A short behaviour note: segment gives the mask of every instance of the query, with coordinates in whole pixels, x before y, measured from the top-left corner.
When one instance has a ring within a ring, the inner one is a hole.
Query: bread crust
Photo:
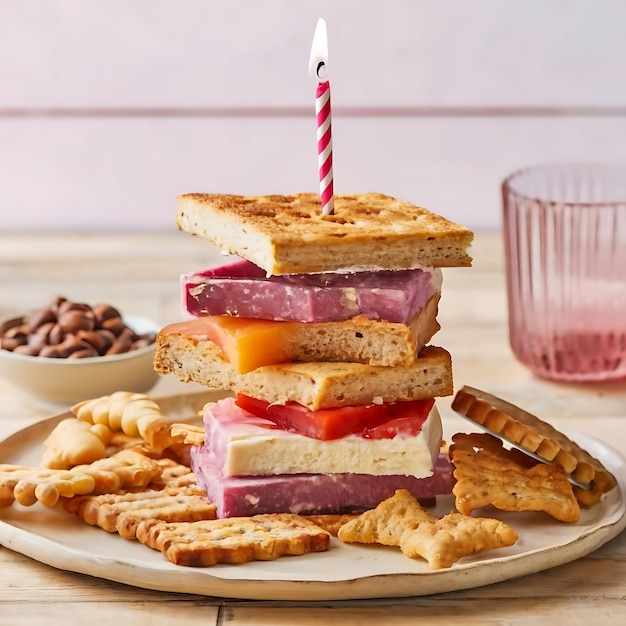
[[[466,228],[408,202],[378,193],[335,196],[335,214],[322,216],[318,194],[303,193],[283,196],[250,196],[190,193],[180,196],[177,203],[177,225],[181,230],[204,238],[225,250],[253,262],[271,275],[281,274],[392,269],[410,269],[421,267],[470,266],[472,260],[467,251],[473,241],[473,233]]]

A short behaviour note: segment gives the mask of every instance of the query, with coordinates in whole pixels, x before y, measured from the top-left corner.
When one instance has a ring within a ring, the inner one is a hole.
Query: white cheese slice
[[[353,473],[377,475],[406,475],[424,478],[432,475],[434,462],[439,454],[442,436],[441,417],[434,406],[417,436],[399,436],[389,439],[367,439],[354,434],[339,439],[324,441],[311,438],[278,428],[270,421],[251,415],[238,407],[231,397],[207,406],[204,417],[206,432],[205,445],[214,457],[224,476],[265,475],[311,473]]]

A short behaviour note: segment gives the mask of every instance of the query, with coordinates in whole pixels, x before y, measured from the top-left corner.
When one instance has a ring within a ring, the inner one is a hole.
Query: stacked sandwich
[[[442,428],[434,398],[453,394],[451,358],[445,349],[428,344],[439,328],[436,318],[441,286],[441,266],[470,266],[471,231],[409,203],[372,193],[352,196],[336,196],[334,215],[321,215],[319,197],[313,194],[254,197],[190,194],[178,198],[177,224],[181,230],[204,238],[237,258],[226,265],[182,276],[183,303],[189,319],[164,327],[158,335],[155,368],[161,374],[174,373],[179,379],[233,392],[223,399],[204,407],[205,444],[192,450],[192,467],[222,517],[276,512],[333,513],[370,508],[402,488],[423,499],[451,491],[452,476],[446,457],[440,455]]]

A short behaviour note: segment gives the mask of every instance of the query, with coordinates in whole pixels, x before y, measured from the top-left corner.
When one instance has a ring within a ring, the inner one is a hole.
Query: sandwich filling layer
[[[193,316],[220,315],[287,321],[316,322],[335,322],[361,316],[371,319],[406,324],[436,294],[440,294],[442,281],[441,270],[436,268],[395,271],[359,272],[335,272],[311,274],[295,274],[267,276],[265,271],[248,261],[242,260],[230,264],[181,276],[183,308]]]
[[[215,504],[218,518],[233,517],[279,512],[287,512],[297,514],[324,514],[349,512],[370,509],[394,494],[397,489],[406,489],[419,499],[430,498],[451,493],[454,483],[453,470],[447,455],[439,455],[435,462],[433,474],[425,478],[399,475],[379,476],[352,473],[344,474],[304,474],[228,477],[223,476],[207,448],[193,446],[191,453],[191,466],[200,486],[206,490],[209,500]]]
[[[432,475],[434,462],[439,453],[442,435],[442,427],[439,413],[434,406],[417,434],[408,436],[401,434],[389,438],[371,439],[355,434],[328,441],[315,439],[284,430],[269,420],[253,415],[237,406],[231,397],[206,405],[204,416],[205,434],[205,446],[223,477],[283,474],[338,474],[347,473],[381,475],[404,475],[424,478]]]

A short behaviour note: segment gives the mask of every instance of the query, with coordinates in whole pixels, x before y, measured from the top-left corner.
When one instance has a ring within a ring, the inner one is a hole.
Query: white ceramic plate
[[[237,566],[221,565],[208,568],[189,568],[173,565],[158,552],[86,524],[58,508],[48,509],[39,505],[24,507],[17,505],[0,510],[0,544],[53,567],[149,589],[244,599],[305,600],[326,600],[426,595],[476,587],[518,577],[566,563],[590,553],[621,532],[626,525],[624,490],[625,461],[618,453],[597,440],[570,433],[571,437],[604,463],[621,482],[600,505],[583,512],[576,525],[559,523],[542,514],[489,512],[518,530],[519,542],[514,546],[464,558],[449,569],[430,571],[424,561],[406,558],[396,548],[346,545],[333,538],[330,551],[299,557],[284,557],[272,562],[255,562]],[[39,464],[44,439],[57,422],[70,414],[64,413],[29,427],[0,443],[0,463]],[[194,413],[208,399],[217,395],[196,394],[159,399],[163,411],[182,415]],[[452,498],[440,498],[435,513],[442,515],[453,508]]]

